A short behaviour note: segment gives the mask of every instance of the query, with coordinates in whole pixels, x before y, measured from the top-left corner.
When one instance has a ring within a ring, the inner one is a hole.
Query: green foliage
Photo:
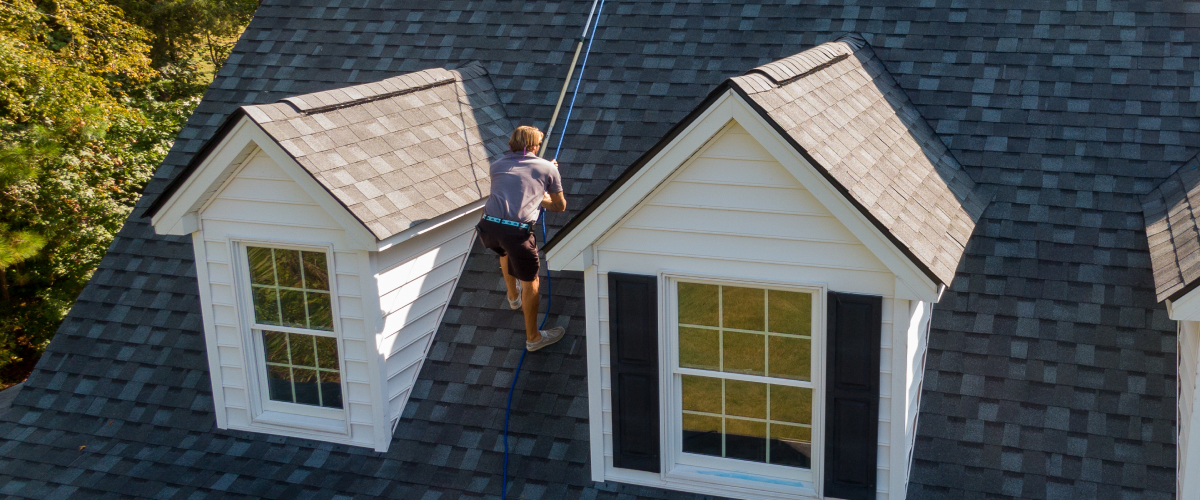
[[[232,48],[233,44],[252,16],[258,5],[258,0],[112,0],[113,4],[121,8],[126,14],[127,19],[144,27],[153,35],[152,47],[149,54],[154,68],[160,68],[175,65],[197,56],[205,66],[215,69],[220,67]]]
[[[219,65],[257,5],[238,0],[195,1],[0,0],[0,387],[24,379],[126,220],[148,179],[164,157],[213,75],[204,69]],[[135,14],[127,16],[121,8],[130,8]]]

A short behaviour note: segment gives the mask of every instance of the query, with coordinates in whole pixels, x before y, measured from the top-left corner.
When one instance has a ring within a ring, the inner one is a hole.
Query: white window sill
[[[269,432],[282,429],[325,435],[345,436],[349,434],[347,424],[344,419],[336,419],[294,414],[275,411],[265,411],[253,418],[251,426],[265,428],[259,432]]]
[[[792,480],[683,465],[677,465],[665,474],[656,474],[616,468],[607,468],[604,479],[608,481],[667,489],[677,491],[710,495],[749,500],[814,500],[818,498],[813,484],[809,482]]]

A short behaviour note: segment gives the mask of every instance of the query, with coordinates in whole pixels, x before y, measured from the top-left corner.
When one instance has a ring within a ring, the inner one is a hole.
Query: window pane
[[[805,468],[811,468],[811,428],[773,423],[770,426],[771,439],[770,444],[770,463]]]
[[[726,427],[725,443],[726,457],[759,462],[766,462],[766,422],[727,418],[725,423]]]
[[[770,332],[785,333],[801,335],[811,335],[811,327],[812,297],[811,293],[769,290],[769,306]]]
[[[293,402],[290,368],[286,367],[274,366],[268,365],[267,369],[268,375],[268,382],[269,398],[274,401]]]
[[[294,250],[274,249],[275,257],[276,273],[278,281],[278,285],[283,287],[302,288],[303,284],[301,277],[299,251]]]
[[[710,326],[719,326],[718,321],[719,306],[718,297],[718,286],[680,282],[678,286],[678,299],[679,323],[684,324]]]
[[[690,414],[684,413],[682,417],[682,452],[716,456],[722,456],[722,434],[721,429],[722,419],[718,417]]]
[[[306,328],[306,316],[304,292],[300,291],[281,289],[279,293],[282,309],[282,325],[291,327],[302,328]]]
[[[270,248],[248,247],[247,249],[251,280],[252,284],[276,285],[274,274],[271,252]]]
[[[805,388],[771,385],[771,420],[795,423],[812,424],[812,389]]]
[[[730,328],[761,331],[765,331],[765,312],[764,303],[765,297],[763,289],[722,286],[722,301],[723,327]]]
[[[340,378],[338,373],[322,370],[320,373],[320,387],[322,399],[322,406],[332,408],[343,408],[341,393]]]
[[[730,380],[725,380],[725,414],[730,415],[766,419],[767,384]]]
[[[252,290],[252,299],[254,307],[255,321],[260,324],[277,325],[281,324],[279,317],[279,306],[278,302],[277,289],[273,288],[255,286]]]
[[[679,327],[679,364],[683,367],[712,370],[720,370],[719,362],[720,336],[719,331],[694,328]]]
[[[770,336],[768,342],[769,366],[769,376],[774,377],[809,381],[810,377],[811,341],[803,338],[776,336]]]
[[[749,333],[729,331],[723,331],[723,371],[746,374],[765,375],[764,335]]]
[[[302,252],[304,279],[304,289],[329,291],[328,276],[328,268],[326,262],[326,254],[315,252]]]
[[[308,304],[308,328],[319,330],[333,331],[333,327],[331,299],[329,293],[307,291],[306,293]]]
[[[338,355],[336,339],[331,337],[321,337],[317,336],[316,341],[317,361],[320,368],[336,370],[339,368],[338,363]]]
[[[291,356],[291,364],[296,367],[315,367],[314,344],[314,336],[295,334],[289,334],[289,341]]]
[[[263,331],[262,333],[266,358],[267,362],[274,363],[289,364],[288,351],[285,333],[269,331]]]
[[[722,401],[721,386],[722,380],[716,378],[682,375],[682,397],[684,410],[697,411],[719,414],[723,411],[721,407]]]
[[[295,389],[295,403],[320,406],[317,374],[316,370],[309,369],[293,368],[294,383]]]

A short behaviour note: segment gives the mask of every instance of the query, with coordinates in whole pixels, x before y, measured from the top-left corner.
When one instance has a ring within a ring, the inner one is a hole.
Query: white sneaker
[[[565,329],[562,327],[555,327],[548,330],[543,330],[539,332],[541,336],[541,340],[532,343],[527,341],[526,345],[527,351],[531,352],[536,351],[553,344],[562,339],[565,335]]]
[[[522,286],[520,280],[516,281],[516,286],[517,298],[514,300],[508,300],[509,305],[511,310],[518,310],[522,308]],[[507,300],[507,294],[506,297]]]

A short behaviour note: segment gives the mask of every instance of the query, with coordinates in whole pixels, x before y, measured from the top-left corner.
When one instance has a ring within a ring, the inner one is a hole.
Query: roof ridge
[[[747,71],[743,76],[756,73],[767,77],[776,87],[785,86],[829,67],[845,59],[855,52],[869,46],[865,38],[856,33],[847,33],[832,41],[824,43],[790,56],[770,62]]]
[[[307,115],[329,111],[429,89],[459,81],[463,72],[470,72],[472,78],[486,74],[486,69],[477,61],[473,61],[456,70],[441,68],[433,68],[404,74],[378,81],[284,98],[277,102],[290,104],[297,112]]]

